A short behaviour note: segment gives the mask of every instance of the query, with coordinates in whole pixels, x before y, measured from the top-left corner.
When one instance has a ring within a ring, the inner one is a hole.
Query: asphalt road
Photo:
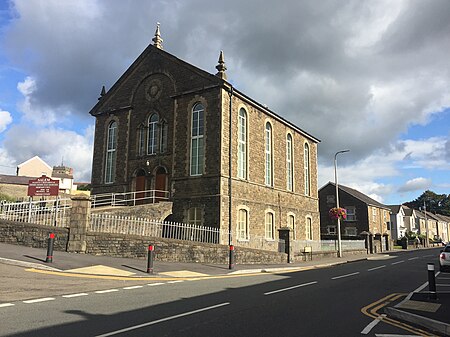
[[[411,335],[411,333],[383,322],[375,325],[373,319],[360,312],[363,308],[393,293],[409,293],[427,281],[427,262],[437,262],[437,250],[418,250],[391,254],[391,258],[356,262],[329,268],[282,274],[264,274],[253,276],[240,276],[188,281],[140,282],[130,283],[90,284],[72,289],[77,291],[66,295],[52,294],[51,288],[43,297],[28,301],[17,301],[10,306],[0,307],[0,336],[216,336],[352,336]]]

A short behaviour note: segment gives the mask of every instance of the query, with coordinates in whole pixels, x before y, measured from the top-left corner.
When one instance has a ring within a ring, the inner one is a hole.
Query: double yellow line
[[[375,319],[379,319],[386,323],[415,334],[419,335],[423,337],[438,337],[438,336],[423,330],[393,319],[388,317],[382,317],[382,314],[378,313],[379,310],[397,300],[402,297],[404,297],[408,294],[400,293],[393,293],[377,301],[372,303],[365,307],[360,310],[365,315]]]

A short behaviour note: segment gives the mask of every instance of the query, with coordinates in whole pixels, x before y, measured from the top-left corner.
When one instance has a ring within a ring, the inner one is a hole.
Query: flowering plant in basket
[[[334,207],[336,208],[331,208],[329,211],[329,215],[331,219],[341,219],[345,220],[347,216],[346,209],[344,208],[338,208]]]

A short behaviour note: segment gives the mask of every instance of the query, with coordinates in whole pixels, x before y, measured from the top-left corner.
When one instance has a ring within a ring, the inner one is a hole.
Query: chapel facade
[[[159,25],[152,42],[108,91],[103,90],[98,102],[89,113],[96,118],[92,176],[92,194],[131,192],[142,193],[147,190],[155,190],[156,199],[173,201],[171,220],[231,230],[231,242],[236,245],[258,248],[276,249],[279,228],[290,228],[291,238],[299,240],[320,240],[317,174],[317,147],[319,140],[233,87],[227,80],[224,56],[220,53],[216,74],[211,74],[175,57],[163,49]],[[224,237],[221,243],[228,243]]]

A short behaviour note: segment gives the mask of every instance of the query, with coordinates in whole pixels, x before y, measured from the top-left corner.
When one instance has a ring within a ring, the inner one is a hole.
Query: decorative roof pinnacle
[[[216,67],[216,68],[218,71],[219,72],[215,75],[225,80],[227,79],[227,76],[225,72],[227,69],[225,65],[224,56],[223,52],[221,49],[219,57],[218,64]]]
[[[160,30],[160,24],[161,23],[157,22],[157,25],[154,38],[151,40],[154,42],[154,46],[160,49],[164,49],[163,48],[162,44],[163,40],[161,37]]]

